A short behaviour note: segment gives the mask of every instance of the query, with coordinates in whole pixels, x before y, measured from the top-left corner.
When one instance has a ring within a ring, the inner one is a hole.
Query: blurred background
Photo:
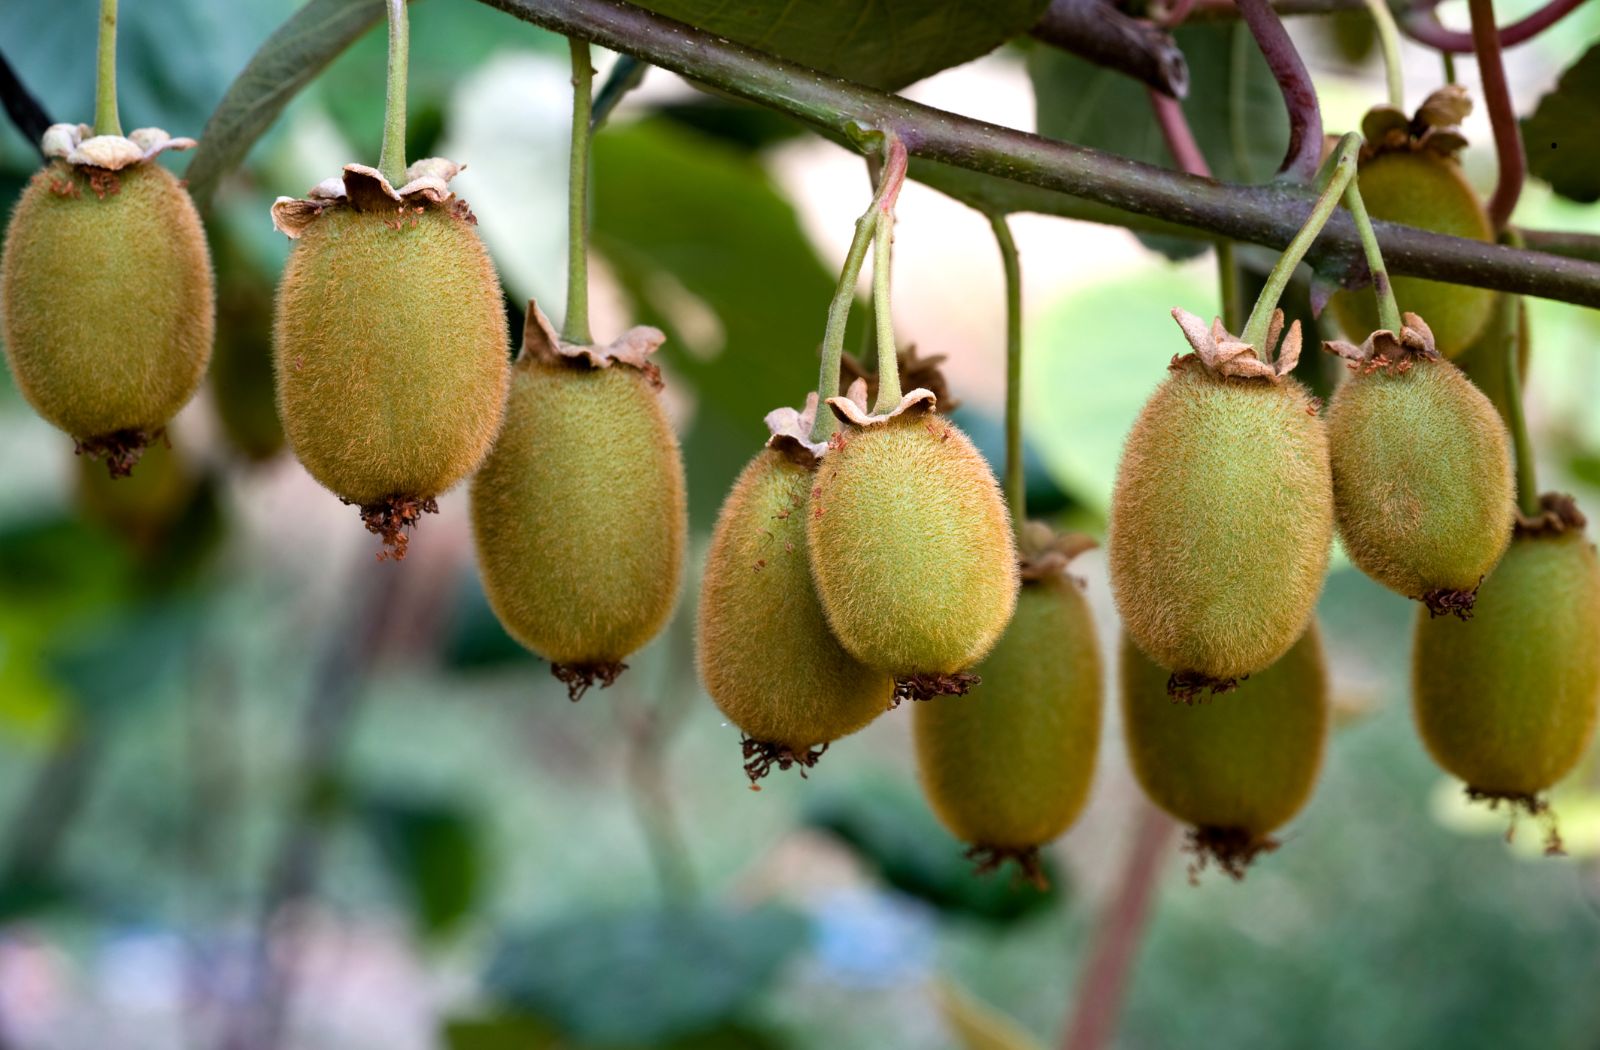
[[[1571,859],[1543,859],[1532,826],[1507,847],[1504,815],[1468,810],[1419,746],[1405,699],[1411,607],[1336,560],[1321,607],[1337,697],[1337,728],[1313,802],[1241,885],[1210,872],[1190,886],[1177,838],[1150,816],[1127,769],[1112,703],[1091,808],[1049,855],[1051,891],[975,877],[918,794],[903,709],[834,746],[808,780],[787,772],[747,789],[738,739],[694,681],[691,611],[707,530],[733,475],[763,440],[762,415],[811,389],[828,295],[870,185],[859,159],[783,120],[651,72],[595,141],[595,333],[603,342],[634,322],[663,327],[670,407],[685,444],[696,542],[678,618],[614,687],[569,705],[558,682],[498,628],[474,575],[463,492],[421,524],[403,566],[375,561],[376,540],[281,447],[269,365],[272,292],[288,248],[266,207],[379,150],[383,57],[382,29],[368,34],[305,92],[222,187],[207,218],[219,285],[218,345],[209,384],[130,480],[111,485],[0,378],[0,1046],[23,1048],[650,1048],[1018,1048],[1058,1041],[1106,904],[1125,883],[1136,836],[1161,853],[1149,923],[1128,984],[1116,1046],[1600,1046],[1600,770],[1592,757],[1554,799]],[[1116,454],[1138,407],[1181,346],[1168,309],[1217,312],[1210,251],[1055,218],[1017,217],[1026,284],[1026,423],[1031,511],[1102,536]],[[424,0],[413,5],[409,156],[444,155],[470,165],[454,186],[478,214],[520,334],[520,304],[562,302],[569,77],[565,42],[468,0]],[[1000,465],[1003,332],[1000,266],[984,217],[913,183],[900,202],[895,306],[900,337],[946,360],[961,423]],[[119,86],[124,124],[197,135],[230,81],[295,3],[125,0]],[[910,87],[911,98],[1015,127],[1096,142],[1094,123],[1147,124],[1142,91],[1039,46],[1011,48]],[[1600,509],[1600,318],[1577,308],[1532,300],[1529,405],[1545,483]],[[0,46],[55,120],[87,120],[93,105],[94,0],[0,0]],[[1320,88],[1329,130],[1349,129],[1381,95],[1382,76],[1358,18],[1293,22]],[[1270,83],[1242,100],[1232,137],[1205,139],[1235,178],[1265,179],[1283,150],[1282,112]],[[1514,94],[1524,114],[1600,32],[1593,6],[1510,55]],[[1519,223],[1600,232],[1600,216],[1529,185]],[[1258,64],[1248,36],[1229,24],[1195,31],[1190,56],[1202,84],[1210,54]],[[28,141],[0,126],[0,197],[12,202],[38,161]],[[1108,648],[1116,632],[1101,556],[1080,561]],[[1406,45],[1408,90],[1415,101],[1443,80],[1433,53]],[[1488,127],[1475,115],[1466,167],[1482,189],[1494,182]],[[865,313],[858,309],[848,348],[864,348]],[[1503,23],[1536,5],[1504,3]]]

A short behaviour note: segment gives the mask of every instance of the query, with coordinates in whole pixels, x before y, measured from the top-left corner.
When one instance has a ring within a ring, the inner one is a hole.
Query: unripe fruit
[[[672,612],[681,579],[687,530],[684,474],[677,440],[660,402],[658,370],[644,358],[663,338],[654,329],[634,329],[610,349],[563,346],[531,302],[524,348],[516,363],[504,428],[470,488],[470,506],[479,569],[490,604],[509,634],[550,664],[575,700],[596,680],[608,686],[625,667],[623,660],[658,633]]]
[[[1266,376],[1254,355],[1217,356],[1237,344],[1218,324],[1207,334],[1197,318],[1175,310],[1199,353],[1174,360],[1166,379],[1143,408],[1125,445],[1113,496],[1109,538],[1109,564],[1114,596],[1128,634],[1149,656],[1172,672],[1173,696],[1191,697],[1201,689],[1226,690],[1234,681],[1270,666],[1306,631],[1328,562],[1333,526],[1333,505],[1327,441],[1313,398],[1285,373],[1299,353],[1297,328],[1286,339],[1279,372]]]
[[[7,356],[19,389],[41,416],[77,439],[78,452],[105,458],[113,476],[129,474],[141,451],[192,396],[205,372],[214,333],[213,283],[201,220],[182,184],[150,158],[164,148],[194,144],[148,130],[132,134],[161,136],[144,155],[131,139],[103,135],[89,143],[123,143],[132,153],[122,158],[83,158],[75,148],[52,151],[59,157],[34,176],[12,215],[0,264],[0,303]],[[47,148],[53,136],[82,137],[84,130],[58,124],[46,137]],[[88,164],[91,159],[119,165],[117,170]]]
[[[283,200],[274,206],[274,220],[297,240],[280,283],[274,336],[279,412],[292,449],[314,478],[346,501],[359,506],[369,529],[382,537],[396,558],[403,557],[407,529],[436,499],[478,467],[500,428],[508,379],[508,341],[500,287],[488,255],[474,230],[475,220],[460,199],[451,200],[444,178],[421,176],[397,192],[373,170],[350,164],[345,171],[343,197]],[[438,162],[422,161],[408,170],[415,172]],[[410,187],[432,178],[422,191]]]
[[[1419,731],[1434,761],[1466,783],[1469,796],[1495,803],[1503,801],[1538,815],[1546,808],[1540,795],[1573,769],[1592,741],[1600,705],[1600,563],[1571,499],[1546,496],[1542,527],[1521,527],[1506,553],[1480,589],[1474,616],[1469,622],[1418,616],[1412,666],[1413,703]]]
[[[125,538],[134,547],[147,552],[162,542],[187,510],[199,485],[199,479],[183,456],[164,439],[147,447],[140,459],[139,469],[126,479],[111,479],[102,467],[88,459],[78,459],[75,500],[82,516]]]
[[[701,588],[696,633],[698,668],[707,692],[724,714],[744,732],[745,769],[753,784],[773,766],[810,768],[830,743],[863,727],[890,707],[894,691],[893,677],[865,666],[848,654],[831,634],[813,584],[805,544],[805,525],[815,473],[810,452],[769,447],[756,456],[739,476],[716,521]]]
[[[286,441],[278,412],[272,350],[273,295],[271,287],[241,251],[225,242],[219,250],[218,337],[208,378],[216,417],[229,446],[248,461],[261,463],[278,455]]]
[[[1510,541],[1514,514],[1515,484],[1508,433],[1495,407],[1454,365],[1438,356],[1423,335],[1429,327],[1408,312],[1404,334],[1417,341],[1415,352],[1385,330],[1373,334],[1363,348],[1331,343],[1354,359],[1353,373],[1333,397],[1327,421],[1333,473],[1336,518],[1345,549],[1359,569],[1393,591],[1424,602],[1432,614],[1470,615],[1477,586],[1496,564]]]
[[[1367,141],[1359,168],[1357,185],[1371,218],[1394,221],[1426,230],[1491,243],[1495,232],[1482,203],[1454,156],[1465,144],[1456,126],[1472,107],[1463,90],[1453,85],[1431,95],[1411,121],[1388,107],[1379,107],[1362,122]],[[1393,291],[1401,306],[1428,319],[1434,332],[1439,352],[1453,359],[1481,334],[1492,313],[1495,293],[1490,290],[1403,276],[1393,278]],[[1378,327],[1376,305],[1370,293],[1353,291],[1334,294],[1329,304],[1341,328],[1356,339]]]
[[[861,662],[902,679],[902,688],[916,697],[963,687],[954,680],[991,650],[1013,614],[1018,584],[1015,547],[1005,503],[989,465],[959,428],[932,411],[931,393],[913,390],[891,416],[871,417],[846,398],[831,399],[850,413],[818,472],[806,529],[811,566],[823,607],[838,641]]]
[[[995,648],[976,670],[981,681],[965,697],[916,706],[912,715],[922,790],[949,831],[973,847],[970,853],[986,869],[1012,858],[1037,880],[1037,850],[1067,829],[1084,807],[1093,778],[1100,731],[1103,676],[1091,611],[1078,583],[1065,573],[1065,558],[1052,568],[1033,574],[1022,585],[1015,614]]]
[[[1314,623],[1277,663],[1245,680],[1229,696],[1198,705],[1174,704],[1165,693],[1166,674],[1124,636],[1121,642],[1120,669],[1124,729],[1133,771],[1151,802],[1191,826],[1190,845],[1198,857],[1196,872],[1209,859],[1237,880],[1257,854],[1277,848],[1270,834],[1300,812],[1312,791],[1321,763],[1328,726],[1328,686],[1318,629]]]

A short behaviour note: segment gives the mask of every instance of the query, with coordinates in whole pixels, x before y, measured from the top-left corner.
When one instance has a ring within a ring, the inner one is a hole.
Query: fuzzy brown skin
[[[1124,635],[1120,648],[1121,697],[1125,733],[1132,769],[1151,802],[1197,830],[1190,843],[1202,861],[1209,856],[1235,877],[1251,857],[1271,847],[1270,834],[1300,812],[1315,785],[1324,752],[1329,714],[1327,678],[1318,631],[1314,623],[1279,662],[1241,682],[1232,693],[1195,705],[1173,704],[1165,691],[1167,672],[1150,661]]]
[[[1456,161],[1427,152],[1384,153],[1360,165],[1359,188],[1371,218],[1394,221],[1441,233],[1486,242],[1494,241],[1494,232],[1484,207]],[[1495,294],[1490,290],[1402,276],[1393,278],[1393,291],[1401,309],[1424,316],[1432,329],[1439,352],[1452,359],[1482,334],[1493,310]],[[1369,289],[1335,293],[1328,304],[1341,328],[1356,342],[1378,327],[1375,299]]]
[[[1092,784],[1100,735],[1103,677],[1091,610],[1075,582],[1060,575],[1023,584],[1016,613],[997,646],[977,669],[982,680],[966,697],[916,705],[912,713],[919,772],[923,790],[941,821],[958,838],[984,850],[1012,855],[1029,852],[1059,836],[1081,812]]]
[[[893,675],[946,674],[967,670],[992,648],[1012,616],[1019,580],[1010,521],[998,484],[986,462],[959,428],[937,415],[909,411],[884,423],[861,428],[846,425],[819,468],[807,525],[808,549],[819,596],[836,638],[861,662]]]
[[[682,576],[687,527],[683,468],[677,440],[648,375],[623,365],[596,370],[575,364],[547,363],[525,355],[517,361],[504,429],[470,489],[471,517],[480,572],[490,604],[510,634],[542,658],[578,669],[617,666],[659,632],[673,611]]]
[[[292,250],[278,293],[273,342],[279,413],[292,450],[316,480],[350,503],[369,507],[395,497],[427,499],[445,492],[475,470],[488,452],[501,425],[508,382],[509,342],[499,283],[487,253],[470,222],[445,207],[429,207],[398,222],[392,214],[331,208],[304,228]]]
[[[1508,433],[1495,407],[1448,361],[1422,359],[1403,372],[1357,369],[1336,393],[1327,415],[1338,529],[1346,551],[1359,569],[1391,590],[1414,599],[1427,599],[1435,612],[1469,613],[1471,595],[1499,560],[1510,541],[1514,516],[1515,484]]]
[[[1539,795],[1565,776],[1581,758],[1593,737],[1600,705],[1600,563],[1581,527],[1558,535],[1518,536],[1480,589],[1474,616],[1467,622],[1418,614],[1413,655],[1412,684],[1414,712],[1422,739],[1436,762],[1480,795],[1514,800]]]
[[[1333,528],[1333,502],[1327,440],[1312,398],[1297,382],[1219,378],[1197,363],[1178,364],[1144,407],[1126,443],[1113,495],[1108,551],[1112,589],[1128,635],[1156,662],[1191,681],[1212,681],[1220,687],[1272,665],[1305,632],[1327,568]]]
[[[696,652],[702,683],[721,711],[750,738],[745,743],[746,756],[762,758],[751,779],[771,765],[811,767],[805,757],[819,747],[861,729],[889,708],[895,685],[891,676],[867,667],[849,655],[831,634],[813,585],[805,545],[805,525],[815,472],[783,452],[766,448],[740,474],[719,515],[708,552],[697,615]]]
[[[143,163],[95,178],[57,161],[35,175],[12,214],[0,263],[0,304],[7,357],[20,391],[41,416],[79,440],[87,451],[106,451],[115,434],[155,436],[196,391],[210,358],[214,332],[213,277],[204,233],[194,205],[178,180],[155,163]],[[129,444],[125,436],[113,442],[118,448]]]

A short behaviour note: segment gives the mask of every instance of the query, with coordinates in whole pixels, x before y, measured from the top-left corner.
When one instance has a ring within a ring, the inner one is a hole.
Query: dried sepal
[[[960,402],[951,395],[949,385],[941,367],[948,357],[942,353],[923,357],[915,344],[908,344],[897,351],[898,372],[903,387],[907,389],[923,388],[932,392],[941,411],[949,413],[958,407]],[[842,383],[848,388],[858,379],[865,380],[868,402],[877,398],[877,371],[851,353],[843,353],[841,360]]]
[[[1253,346],[1228,332],[1219,317],[1208,328],[1200,317],[1178,308],[1173,308],[1172,314],[1195,353],[1173,358],[1172,367],[1180,367],[1196,360],[1218,376],[1266,380],[1275,383],[1292,371],[1298,363],[1302,342],[1299,321],[1292,322],[1285,334],[1283,312],[1275,309],[1263,347],[1269,355],[1282,336],[1275,362],[1262,361]]]
[[[814,425],[818,408],[817,392],[809,392],[801,410],[786,406],[772,410],[763,419],[771,435],[765,446],[780,451],[804,465],[811,466],[820,461],[828,449],[828,441],[815,442],[811,440],[811,432]]]
[[[453,194],[448,184],[465,166],[436,156],[419,160],[405,169],[405,183],[397,190],[380,171],[367,165],[347,164],[340,176],[323,180],[310,190],[304,198],[281,196],[272,204],[271,213],[274,227],[291,238],[297,238],[309,224],[329,208],[350,207],[363,212],[388,212],[396,215],[396,223],[402,223],[408,212],[451,201]],[[455,206],[464,220],[475,223],[476,219],[462,201],[457,198]]]
[[[1060,533],[1044,522],[1030,520],[1023,527],[1019,543],[1019,561],[1020,577],[1024,582],[1039,581],[1055,577],[1071,578],[1081,586],[1082,581],[1070,576],[1067,569],[1074,558],[1098,546],[1095,540],[1081,533]]]
[[[1359,158],[1364,162],[1385,153],[1426,151],[1452,160],[1468,145],[1460,126],[1472,110],[1472,101],[1465,88],[1457,84],[1448,84],[1430,94],[1409,118],[1400,110],[1388,104],[1373,107],[1362,120],[1363,144]]]
[[[89,124],[52,124],[41,138],[41,150],[47,158],[61,160],[71,165],[116,171],[151,160],[166,150],[185,150],[197,146],[196,139],[171,136],[160,128],[142,128],[133,130],[127,135],[95,135]]]
[[[521,355],[549,364],[564,364],[595,369],[623,366],[639,370],[657,390],[663,386],[659,367],[648,358],[664,344],[666,337],[660,329],[650,326],[634,326],[606,346],[566,343],[534,300],[529,299]]]
[[[1526,537],[1555,537],[1572,530],[1582,530],[1586,525],[1586,518],[1578,508],[1575,498],[1567,494],[1550,492],[1540,496],[1540,513],[1531,517],[1519,512],[1515,519],[1515,535]]]
[[[1352,370],[1365,374],[1381,371],[1394,375],[1405,374],[1419,361],[1441,361],[1431,329],[1419,315],[1405,311],[1399,333],[1384,329],[1374,330],[1359,346],[1342,340],[1330,340],[1323,343],[1324,350],[1345,359]]]
[[[895,407],[885,413],[872,413],[868,407],[867,382],[859,377],[850,386],[845,396],[830,397],[827,403],[840,421],[856,427],[867,427],[882,424],[903,414],[937,411],[937,397],[932,390],[919,387],[906,392]]]

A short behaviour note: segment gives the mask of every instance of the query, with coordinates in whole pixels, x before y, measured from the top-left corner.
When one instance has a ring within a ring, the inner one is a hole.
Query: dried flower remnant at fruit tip
[[[1459,126],[1472,111],[1472,101],[1465,88],[1458,84],[1448,84],[1431,93],[1411,116],[1391,105],[1384,104],[1373,107],[1363,118],[1361,126],[1363,138],[1360,160],[1366,162],[1386,153],[1409,152],[1429,152],[1446,159],[1454,159],[1468,144]]]
[[[438,513],[437,500],[431,497],[422,498],[402,495],[398,495],[360,506],[360,515],[367,530],[380,538],[384,547],[375,555],[378,561],[390,560],[403,561],[406,556],[409,540],[408,531],[415,527],[425,513]],[[347,504],[351,501],[340,499]]]
[[[1519,537],[1544,538],[1559,536],[1569,531],[1583,530],[1587,522],[1574,497],[1562,493],[1548,492],[1540,497],[1540,514],[1532,516],[1517,514],[1514,533]]]
[[[1364,375],[1381,371],[1391,375],[1403,375],[1420,361],[1434,362],[1443,359],[1436,347],[1433,332],[1424,320],[1415,313],[1407,312],[1402,314],[1401,332],[1397,333],[1384,329],[1374,330],[1359,346],[1342,340],[1330,340],[1323,343],[1324,350],[1346,360],[1350,369]]]
[[[1009,861],[1015,865],[1013,886],[1025,883],[1042,892],[1049,891],[1050,883],[1042,864],[1037,846],[1020,848],[973,845],[965,851],[964,856],[973,862],[975,875],[986,876],[995,873]]]
[[[1274,346],[1278,346],[1276,361],[1263,361],[1252,345],[1228,332],[1220,318],[1215,318],[1208,328],[1200,317],[1177,307],[1170,311],[1193,350],[1191,354],[1174,356],[1169,366],[1172,371],[1198,363],[1216,375],[1227,378],[1258,379],[1276,383],[1289,374],[1298,364],[1302,343],[1299,321],[1294,321],[1284,333],[1284,316],[1282,310],[1274,310],[1265,340],[1264,349],[1270,356]]]
[[[1235,881],[1242,881],[1249,867],[1259,855],[1276,851],[1281,844],[1277,839],[1266,836],[1256,836],[1244,829],[1201,826],[1192,828],[1187,832],[1184,849],[1193,856],[1187,872],[1190,885],[1198,885],[1199,876],[1212,861],[1224,873]]]
[[[1059,533],[1046,523],[1037,520],[1025,523],[1019,542],[1019,563],[1020,577],[1023,582],[1038,582],[1058,577],[1070,580],[1081,589],[1086,586],[1084,579],[1071,575],[1068,569],[1071,562],[1080,555],[1097,547],[1098,543],[1092,538],[1079,533]]]
[[[129,477],[146,449],[158,440],[170,445],[165,426],[151,432],[135,429],[125,429],[95,438],[75,439],[74,454],[102,460],[106,464],[110,477],[114,479]]]
[[[192,138],[171,136],[164,130],[154,127],[135,129],[127,135],[94,135],[90,125],[62,123],[50,126],[41,138],[41,150],[48,159],[62,161],[74,167],[116,172],[136,164],[148,162],[166,150],[185,150],[194,148],[198,142]]]
[[[903,701],[924,702],[945,696],[964,696],[975,686],[981,683],[981,677],[971,672],[956,672],[952,673],[925,673],[902,676],[896,679],[890,709],[897,708]]]
[[[803,407],[799,410],[786,406],[772,410],[763,418],[770,435],[764,446],[783,453],[801,466],[812,467],[821,461],[830,446],[827,441],[812,441],[810,436],[819,406],[817,395],[815,391],[808,393]]]
[[[872,413],[868,407],[868,386],[864,379],[858,378],[850,384],[847,394],[828,398],[827,403],[840,422],[859,428],[881,425],[900,416],[921,413],[933,414],[937,412],[937,397],[932,390],[919,387],[907,391],[895,407],[884,413]]]
[[[947,413],[956,409],[961,403],[951,395],[949,383],[941,367],[948,357],[941,353],[922,357],[915,343],[911,343],[897,350],[898,372],[905,389],[926,389],[934,395],[939,410]],[[848,388],[857,380],[865,380],[867,404],[875,401],[877,392],[877,371],[852,354],[844,353],[841,358],[842,383]]]
[[[628,669],[628,665],[620,662],[603,662],[599,663],[573,664],[551,663],[551,675],[566,686],[569,700],[574,703],[580,701],[589,690],[597,684],[603,689],[612,686],[621,674]]]
[[[466,166],[443,158],[424,158],[406,168],[404,184],[397,190],[377,168],[355,163],[345,165],[341,176],[325,179],[307,193],[305,198],[279,196],[270,208],[274,227],[292,239],[298,238],[309,225],[329,209],[348,207],[363,213],[391,214],[389,224],[398,231],[415,222],[415,216],[429,206],[448,204],[453,214],[470,224],[476,224],[476,219],[464,200],[454,196],[448,184]]]
[[[546,364],[558,364],[598,370],[618,366],[633,368],[643,374],[654,389],[661,390],[664,385],[659,367],[648,358],[664,344],[666,337],[660,329],[650,326],[634,326],[606,346],[569,343],[564,341],[534,300],[529,299],[521,355]]]
[[[1463,791],[1470,802],[1485,803],[1491,811],[1497,811],[1501,804],[1505,804],[1510,812],[1510,820],[1504,840],[1509,844],[1514,841],[1519,817],[1525,815],[1539,823],[1544,829],[1544,855],[1549,856],[1565,856],[1566,854],[1555,814],[1546,798],[1537,794],[1487,791],[1467,785]]]
[[[799,769],[801,777],[806,778],[808,770],[814,767],[828,749],[831,742],[825,742],[810,748],[797,750],[784,744],[756,740],[746,735],[742,735],[741,742],[744,770],[750,782],[750,790],[759,791],[760,787],[758,781],[766,777],[775,765],[782,772],[794,767]]]

